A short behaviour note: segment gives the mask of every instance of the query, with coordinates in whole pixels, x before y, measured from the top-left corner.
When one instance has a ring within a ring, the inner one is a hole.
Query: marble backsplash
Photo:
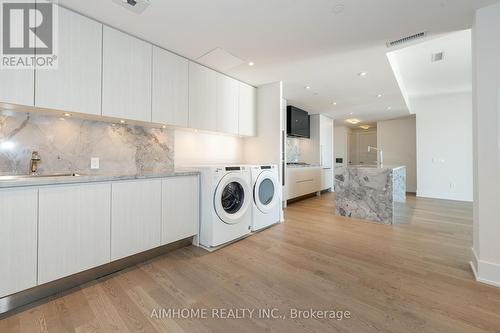
[[[0,174],[28,174],[32,151],[38,151],[41,157],[39,168],[40,174],[58,173],[109,174],[131,175],[170,172],[174,169],[174,130],[168,129],[158,129],[132,125],[110,123],[66,117],[62,118],[7,111],[0,112]],[[96,170],[90,170],[90,159],[97,156],[100,160],[100,168]]]
[[[291,163],[296,162],[301,162],[300,143],[299,139],[287,137],[286,140],[286,156],[287,162]]]

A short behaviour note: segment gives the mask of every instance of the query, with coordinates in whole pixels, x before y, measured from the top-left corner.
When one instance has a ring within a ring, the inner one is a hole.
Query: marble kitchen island
[[[335,173],[336,214],[342,216],[359,219],[367,220],[381,224],[394,224],[394,206],[395,202],[405,202],[406,198],[406,166],[370,166],[362,165],[360,166],[344,166],[336,168]]]

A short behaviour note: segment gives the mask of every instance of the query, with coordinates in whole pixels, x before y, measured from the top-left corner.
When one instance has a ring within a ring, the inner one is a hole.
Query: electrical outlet
[[[100,159],[97,157],[92,157],[91,160],[91,169],[99,169],[100,165]]]

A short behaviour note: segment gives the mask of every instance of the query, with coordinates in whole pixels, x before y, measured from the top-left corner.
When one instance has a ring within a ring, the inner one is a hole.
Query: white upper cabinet
[[[111,214],[112,218],[111,237],[111,259],[115,260],[119,259],[160,246],[161,234],[161,203],[162,179],[154,179],[152,180],[127,181],[125,182],[112,184],[112,210]]]
[[[39,189],[39,232],[38,267],[38,284],[42,284],[110,262],[111,194],[111,184],[79,184],[53,187],[44,187]]]
[[[152,45],[148,43],[123,33],[104,25],[103,30],[103,60],[102,115],[105,116],[151,122],[151,83],[152,61]]]
[[[0,298],[36,286],[37,259],[37,208],[38,198],[36,189],[2,189],[0,192],[0,265],[1,269],[0,280]]]
[[[58,59],[58,69],[37,69],[35,86],[36,92],[35,106],[40,107],[97,115],[101,115],[101,77],[102,43],[102,24],[96,22],[59,6]]]
[[[216,117],[217,125],[217,131],[232,134],[239,134],[238,128],[239,98],[239,82],[231,78],[217,72],[216,87],[216,105],[217,113]]]
[[[34,106],[34,70],[30,69],[0,69],[0,102],[31,106]]]
[[[189,64],[189,127],[193,128],[213,131],[217,131],[217,126],[216,95],[216,90],[217,73],[210,69],[195,63],[191,62]]]
[[[177,126],[188,127],[188,91],[189,61],[183,58],[155,46],[153,46],[153,69],[152,73],[153,77],[152,96],[152,121],[156,123],[164,123]]]
[[[162,184],[162,234],[161,241],[162,245],[174,242],[198,234],[199,218],[199,185],[197,176],[191,176],[187,177],[174,177],[163,179]]]
[[[256,89],[253,87],[246,84],[240,82],[239,85],[239,135],[244,136],[256,136]]]

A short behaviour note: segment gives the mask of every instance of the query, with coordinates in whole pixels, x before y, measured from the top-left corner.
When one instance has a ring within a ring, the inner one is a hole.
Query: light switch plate
[[[97,157],[92,157],[91,160],[91,169],[99,169],[100,165],[100,159]]]

